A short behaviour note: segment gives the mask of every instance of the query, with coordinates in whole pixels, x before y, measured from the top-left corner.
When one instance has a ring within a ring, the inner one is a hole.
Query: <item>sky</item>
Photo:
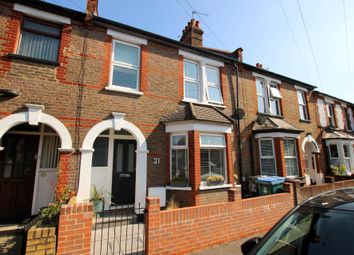
[[[201,21],[201,27],[204,31],[203,46],[233,51],[239,47],[244,48],[243,61],[250,64],[262,63],[268,70],[317,86],[319,91],[329,94],[354,103],[354,15],[354,1],[348,0],[215,0],[99,0],[99,16],[110,19],[173,39],[179,40],[184,27],[191,18],[193,9],[201,13],[194,16]],[[81,11],[85,10],[86,0],[46,0],[50,2]]]

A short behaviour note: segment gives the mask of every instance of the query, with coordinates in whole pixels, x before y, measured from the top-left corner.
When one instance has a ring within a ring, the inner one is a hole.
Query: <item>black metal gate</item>
[[[132,254],[136,255],[145,253],[145,239],[144,216],[145,208],[140,207],[140,204],[137,208],[132,205],[123,205],[121,206],[110,206],[109,209],[103,210],[95,214],[94,224],[91,235],[91,254],[93,255],[124,254]]]

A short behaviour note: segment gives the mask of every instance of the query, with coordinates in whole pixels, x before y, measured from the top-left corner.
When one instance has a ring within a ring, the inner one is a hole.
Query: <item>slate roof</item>
[[[341,131],[335,131],[331,132],[323,131],[322,135],[322,139],[341,139],[350,140],[354,140],[354,136],[351,135]]]
[[[193,120],[213,122],[223,123],[228,124],[232,124],[233,122],[232,118],[228,116],[220,110],[214,106],[196,104],[192,103],[189,103],[185,105],[180,105],[172,112],[166,115],[159,120],[162,122],[169,122],[180,121]]]
[[[271,132],[279,132],[279,131],[291,133],[301,133],[304,131],[299,129],[298,129],[293,126],[282,119],[270,117],[266,117],[266,119],[265,123],[261,125],[256,121],[254,123],[252,130],[254,133]]]

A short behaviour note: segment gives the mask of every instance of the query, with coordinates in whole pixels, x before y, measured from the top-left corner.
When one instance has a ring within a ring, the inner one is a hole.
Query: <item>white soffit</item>
[[[259,133],[255,134],[255,138],[257,139],[264,138],[299,138],[300,136],[300,134],[287,133],[283,132],[269,132],[267,133]]]
[[[218,67],[223,67],[225,63],[215,60],[205,57],[182,50],[179,50],[179,54],[188,59],[207,64]]]
[[[252,75],[256,77],[261,78],[268,81],[269,82],[273,81],[274,82],[278,84],[281,84],[281,80],[280,80],[267,76],[254,72],[252,72]]]
[[[309,90],[305,88],[300,86],[295,85],[295,87],[294,85],[295,89],[300,90],[307,92]]]
[[[231,133],[232,131],[232,125],[222,125],[202,123],[194,122],[172,122],[168,123],[165,123],[166,127],[166,129],[165,129],[167,133],[176,132],[197,131],[205,132],[218,133]]]
[[[51,13],[46,11],[40,10],[30,7],[20,4],[16,3],[15,2],[13,10],[14,9],[16,11],[21,12],[30,17],[38,18],[39,19],[48,21],[56,23],[67,24],[71,24],[71,19],[67,17]]]
[[[127,34],[110,29],[107,29],[107,34],[111,36],[115,39],[130,43],[140,45],[147,45],[147,40],[142,38]]]

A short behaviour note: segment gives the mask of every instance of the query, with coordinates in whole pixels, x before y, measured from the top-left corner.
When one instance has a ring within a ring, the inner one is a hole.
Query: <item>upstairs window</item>
[[[277,175],[276,160],[275,158],[274,145],[273,139],[262,139],[260,141],[259,139],[260,156],[261,175],[266,175],[273,176]]]
[[[200,160],[201,178],[202,184],[206,184],[208,177],[215,176],[220,176],[226,183],[226,150],[225,137],[222,135],[212,135],[202,134],[200,137]]]
[[[346,127],[348,131],[352,131],[353,129],[350,116],[349,109],[350,108],[345,108],[344,111],[345,111],[345,115]]]
[[[113,43],[112,71],[111,78],[111,86],[116,86],[124,90],[129,91],[139,91],[139,84],[140,62],[140,47],[135,45],[121,42],[114,40]]]
[[[297,90],[297,94],[299,110],[300,118],[302,120],[309,120],[309,115],[307,109],[307,103],[306,98],[305,91],[299,90]]]
[[[61,28],[57,26],[38,21],[25,17],[23,20],[22,25],[20,42],[18,52],[19,55],[42,60],[56,62],[58,61],[58,56],[60,44]]]
[[[329,125],[333,127],[337,127],[335,125],[334,114],[333,105],[331,104],[327,104],[327,113]]]
[[[219,104],[223,103],[222,100],[222,96],[220,86],[220,81],[219,70],[220,69],[209,66],[206,67],[207,84],[208,90],[207,88],[208,96],[208,101],[213,103],[217,103]]]
[[[268,81],[264,79],[260,78],[256,78],[256,88],[257,94],[258,108],[258,112],[260,113],[273,115],[278,116],[282,115],[281,114],[280,100],[282,97],[277,83],[272,81]]]
[[[171,186],[187,186],[188,184],[188,146],[187,135],[185,134],[175,134],[171,135]]]
[[[200,85],[199,64],[195,62],[185,60],[184,63],[184,97],[187,99],[198,101],[200,100]]]

